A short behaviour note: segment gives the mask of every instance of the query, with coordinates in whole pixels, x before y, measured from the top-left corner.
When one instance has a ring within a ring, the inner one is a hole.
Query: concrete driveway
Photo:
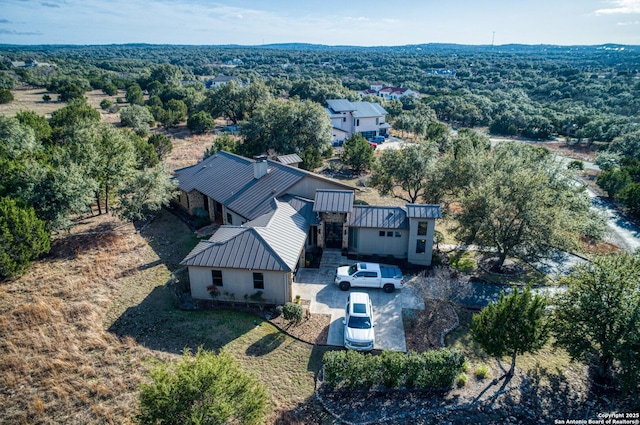
[[[319,270],[306,268],[300,270],[297,277],[297,282],[293,283],[293,296],[300,295],[301,299],[310,300],[310,312],[332,315],[327,344],[331,345],[343,346],[344,333],[342,320],[345,316],[345,307],[348,291],[342,291],[333,283],[336,267],[354,262],[340,255],[340,251],[325,250]],[[389,295],[380,289],[362,288],[352,288],[351,292],[365,292],[369,294],[373,306],[374,318],[377,323],[375,331],[376,339],[375,349],[399,351],[406,351],[406,345],[402,317],[402,308],[424,309],[424,303],[409,289],[396,290]]]

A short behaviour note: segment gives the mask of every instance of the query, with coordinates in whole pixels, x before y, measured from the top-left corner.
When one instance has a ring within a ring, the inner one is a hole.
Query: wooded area
[[[94,208],[99,213],[112,211],[127,219],[137,219],[171,199],[169,172],[161,164],[172,143],[153,130],[156,125],[169,129],[185,122],[192,133],[209,133],[220,117],[239,131],[240,138],[219,138],[208,154],[222,148],[245,156],[298,153],[303,160],[302,168],[315,169],[331,154],[331,127],[325,112],[327,99],[342,98],[382,103],[395,130],[412,134],[418,156],[388,152],[377,162],[367,154],[353,171],[373,170],[372,184],[387,194],[408,193],[409,201],[448,202],[472,182],[480,188],[482,142],[464,127],[488,129],[491,134],[539,140],[560,139],[597,148],[603,171],[597,183],[635,214],[640,214],[640,133],[637,114],[640,109],[640,47],[611,45],[574,47],[509,45],[495,46],[429,45],[373,48],[290,45],[251,47],[140,45],[84,46],[0,46],[0,88],[8,92],[2,102],[12,102],[11,90],[24,85],[48,89],[42,100],[50,103],[53,95],[68,105],[53,112],[48,120],[32,111],[20,111],[15,118],[0,118],[1,195],[18,201],[12,208],[32,208],[48,230],[56,231],[70,227],[74,215]],[[99,104],[105,111],[120,112],[121,129],[100,122],[99,112],[86,104],[85,92],[101,89],[108,96],[117,96],[116,103],[106,98]],[[421,94],[388,101],[376,96],[357,94],[375,82],[414,90]],[[418,161],[423,172],[416,176],[398,166]],[[211,88],[214,76],[235,77],[235,81]],[[348,146],[345,162],[364,156]],[[452,129],[461,134],[452,138]]]

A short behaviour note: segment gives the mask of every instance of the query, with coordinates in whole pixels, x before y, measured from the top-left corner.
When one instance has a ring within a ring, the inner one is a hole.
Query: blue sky
[[[292,42],[363,46],[432,43],[491,44],[493,37],[496,45],[508,43],[578,45],[613,43],[640,45],[640,0],[422,0],[414,1],[350,0],[243,0],[220,3],[203,0],[0,0],[0,44],[98,44],[143,43],[166,44],[238,44],[247,45]]]

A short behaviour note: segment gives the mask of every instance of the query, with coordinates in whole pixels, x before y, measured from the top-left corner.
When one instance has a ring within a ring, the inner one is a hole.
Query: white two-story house
[[[380,104],[368,102],[352,102],[346,99],[335,99],[331,100],[327,100],[329,113],[332,126],[333,141],[343,141],[353,134],[359,133],[366,138],[377,136],[387,136],[390,126],[386,121],[387,112]]]

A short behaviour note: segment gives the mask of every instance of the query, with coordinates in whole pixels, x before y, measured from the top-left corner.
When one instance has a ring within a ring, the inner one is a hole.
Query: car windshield
[[[369,317],[365,317],[351,316],[349,319],[348,326],[349,328],[362,329],[367,329],[371,328],[371,321]]]
[[[355,265],[350,266],[348,270],[348,274],[351,275],[353,275],[357,270],[357,264],[353,264]]]

